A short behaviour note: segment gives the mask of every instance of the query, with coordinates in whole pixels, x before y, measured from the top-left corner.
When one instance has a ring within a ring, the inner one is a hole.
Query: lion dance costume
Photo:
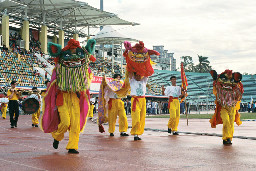
[[[71,39],[62,50],[60,45],[52,43],[48,43],[48,50],[51,56],[55,58],[55,69],[54,67],[51,80],[43,101],[43,115],[41,119],[41,128],[46,133],[51,133],[54,139],[53,146],[57,150],[59,142],[64,138],[64,133],[69,130],[69,141],[66,147],[69,153],[77,153],[79,137],[80,132],[82,132],[86,123],[87,116],[89,109],[90,96],[89,91],[89,87],[93,76],[88,66],[89,62],[97,60],[91,55],[96,43],[95,39],[90,39],[85,47],[81,47],[79,42]]]
[[[125,79],[124,83],[122,87],[118,88],[114,91],[119,98],[124,97],[130,94],[132,97],[131,101],[132,109],[131,115],[132,119],[132,126],[131,135],[134,135],[134,140],[142,140],[137,135],[142,135],[144,131],[146,112],[146,101],[145,97],[147,77],[152,75],[155,72],[152,66],[152,62],[149,55],[160,55],[157,51],[151,50],[144,47],[144,43],[141,41],[132,47],[130,42],[126,41],[125,40],[124,45],[126,50],[123,55],[125,58],[127,63]],[[99,106],[100,110],[99,115],[99,124],[100,132],[104,130],[101,124],[107,121],[106,113],[106,109],[104,107],[104,103],[103,96],[104,98],[104,93],[101,88],[101,93],[103,93],[99,95],[99,102],[100,100]],[[137,77],[140,77],[139,81],[135,79],[134,73],[136,73]],[[104,81],[103,83],[102,85],[104,85]]]
[[[216,97],[216,102],[215,100],[216,106],[215,113],[210,121],[211,125],[212,128],[216,128],[217,123],[218,124],[223,124],[223,137],[222,137],[224,146],[225,145],[231,145],[234,131],[234,123],[235,121],[238,126],[242,123],[240,120],[240,113],[239,115],[238,111],[240,108],[240,103],[242,96],[244,91],[242,82],[241,84],[242,76],[240,73],[236,72],[233,73],[232,70],[226,70],[220,74],[218,76],[216,71],[213,70],[210,72],[212,76],[214,81],[213,84],[213,93]]]

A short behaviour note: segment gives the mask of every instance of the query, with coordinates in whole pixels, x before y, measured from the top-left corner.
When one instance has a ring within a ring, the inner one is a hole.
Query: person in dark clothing
[[[16,81],[12,81],[11,84],[11,89],[8,90],[7,95],[7,96],[9,100],[8,106],[9,108],[9,112],[10,118],[11,128],[17,127],[17,125],[19,114],[19,105],[18,101],[19,97],[19,94],[16,88],[15,89],[16,85]],[[14,119],[14,115],[15,113],[15,117]]]

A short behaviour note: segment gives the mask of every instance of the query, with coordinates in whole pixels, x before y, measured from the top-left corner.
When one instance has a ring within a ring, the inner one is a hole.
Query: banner
[[[104,77],[97,76],[93,76],[92,83],[101,83],[103,78]],[[109,82],[114,79],[112,78],[106,77],[106,81]]]

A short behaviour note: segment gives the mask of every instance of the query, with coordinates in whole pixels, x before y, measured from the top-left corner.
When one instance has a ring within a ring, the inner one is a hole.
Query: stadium
[[[1,38],[0,42],[1,46],[0,63],[0,87],[9,87],[12,80],[16,80],[18,83],[17,87],[21,89],[29,90],[33,87],[37,87],[40,89],[46,89],[44,83],[46,79],[50,79],[52,70],[54,67],[53,59],[48,55],[47,48],[47,43],[52,42],[57,43],[64,47],[69,39],[73,38],[77,40],[82,39],[84,43],[90,35],[90,28],[105,26],[95,37],[97,44],[95,53],[96,63],[90,63],[91,69],[95,76],[91,87],[91,93],[97,96],[99,90],[100,80],[104,75],[110,78],[116,73],[124,74],[126,65],[124,58],[122,55],[124,50],[122,42],[126,40],[135,42],[139,41],[120,34],[110,27],[110,25],[128,25],[133,26],[138,25],[138,23],[126,21],[111,13],[97,9],[83,2],[66,0],[60,4],[59,1],[44,1],[44,5],[39,1],[2,1],[0,9],[4,12],[1,15]],[[188,83],[188,93],[187,102],[189,102],[192,110],[214,110],[214,105],[215,97],[212,93],[212,76],[208,73],[200,73],[186,72]],[[170,84],[169,78],[174,74],[177,78],[177,84],[181,85],[181,75],[179,71],[172,71],[155,69],[155,73],[149,79],[149,83],[150,87],[147,91],[147,98],[153,100],[158,100],[167,101],[167,97],[162,96],[162,86],[165,87]],[[244,92],[242,100],[242,104],[246,104],[256,98],[256,92],[255,87],[256,79],[256,75],[243,75]]]

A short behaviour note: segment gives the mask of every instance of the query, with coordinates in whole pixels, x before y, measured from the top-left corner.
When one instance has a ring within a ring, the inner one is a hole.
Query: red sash
[[[168,106],[168,110],[170,108],[170,104],[173,100],[174,99],[178,99],[178,97],[169,96],[171,97],[169,97]]]
[[[145,98],[145,96],[132,96],[132,98],[134,98],[132,106],[132,111],[135,111],[136,109],[136,102],[138,101],[139,103],[139,99],[137,98]]]

